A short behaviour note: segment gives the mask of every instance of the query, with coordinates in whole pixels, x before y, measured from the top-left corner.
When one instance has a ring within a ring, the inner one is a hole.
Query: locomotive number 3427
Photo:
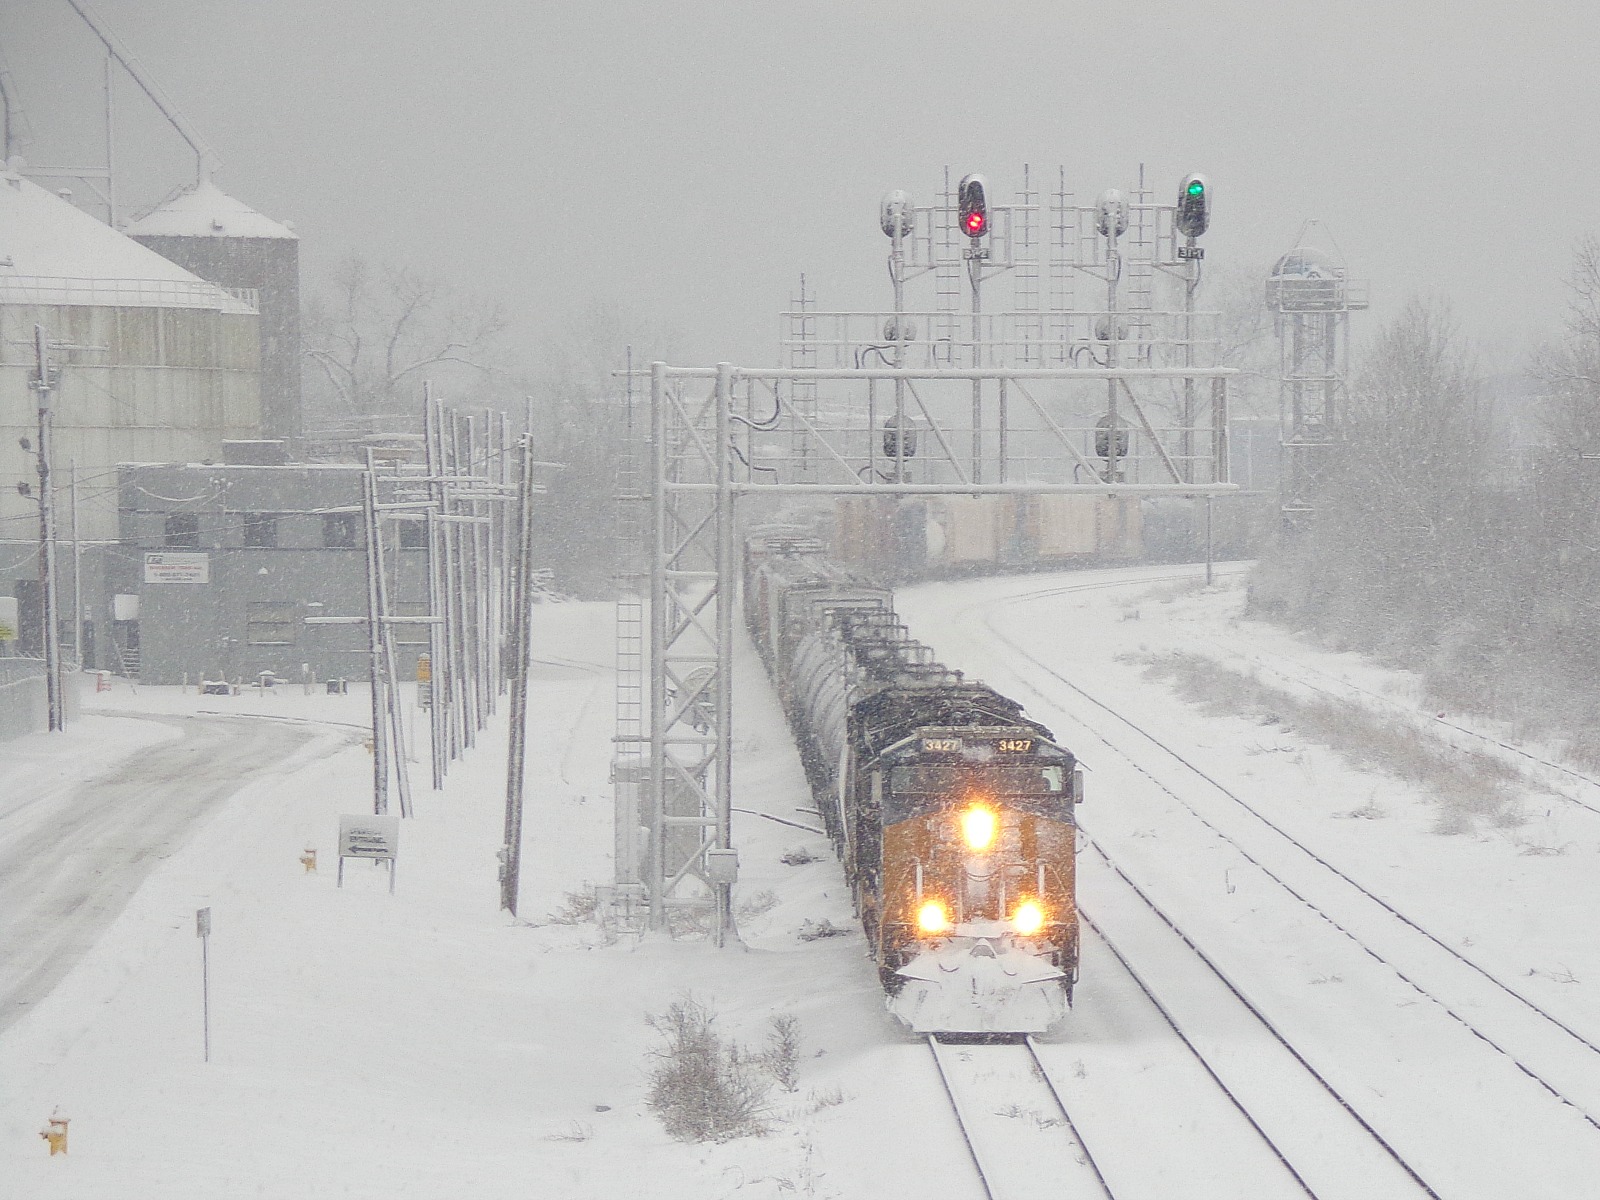
[[[998,739],[997,744],[998,751],[1004,753],[1031,753],[1033,745],[1033,739],[1025,738],[1015,738],[1013,739]]]

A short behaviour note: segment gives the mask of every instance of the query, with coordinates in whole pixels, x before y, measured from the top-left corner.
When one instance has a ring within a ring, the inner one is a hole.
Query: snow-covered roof
[[[130,307],[202,308],[241,313],[255,312],[253,305],[206,281],[110,227],[60,197],[22,177],[21,172],[0,165],[0,303],[95,305]]]
[[[1300,246],[1281,256],[1270,273],[1268,278],[1342,279],[1345,273],[1344,268],[1337,263],[1329,253],[1313,246]]]
[[[203,179],[194,186],[127,227],[126,232],[131,236],[162,236],[294,239],[298,236],[287,227],[259,213],[222,191],[208,179]]]

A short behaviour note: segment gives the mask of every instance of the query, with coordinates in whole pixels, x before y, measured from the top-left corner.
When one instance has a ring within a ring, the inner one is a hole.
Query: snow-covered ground
[[[366,719],[366,695],[200,697],[162,688],[91,696],[75,730],[0,747],[0,848],[20,796],[35,800],[28,821],[166,728],[116,714],[228,712],[313,722],[314,741],[217,807],[150,875],[64,981],[0,1035],[0,1199],[107,1197],[732,1197],[976,1195],[969,1165],[925,1050],[888,1018],[859,936],[801,940],[808,922],[851,923],[847,891],[824,838],[755,814],[808,824],[809,795],[773,697],[751,652],[739,654],[735,778],[744,950],[607,936],[593,924],[551,921],[572,893],[610,878],[611,609],[567,603],[538,611],[520,921],[497,911],[506,740],[503,715],[432,794],[417,762],[417,817],[404,825],[394,895],[383,869],[352,863],[339,890],[332,856],[338,816],[369,806],[370,758],[350,731]],[[1088,764],[1082,903],[1136,975],[1090,937],[1076,1011],[1041,1051],[1119,1197],[1304,1195],[1206,1072],[1224,1078],[1320,1197],[1425,1195],[1395,1156],[1442,1197],[1572,1197],[1600,1173],[1600,1059],[1508,993],[1513,989],[1587,1039],[1600,1039],[1600,951],[1587,927],[1596,903],[1600,789],[1527,760],[1520,820],[1442,833],[1438,798],[1379,773],[1363,772],[1281,724],[1201,714],[1147,673],[1145,659],[1177,649],[1302,679],[1343,677],[1348,698],[1431,735],[1468,736],[1420,715],[1412,682],[1347,655],[1323,654],[1238,617],[1244,592],[1236,571],[1206,590],[1173,568],[929,585],[901,598],[910,628],[949,661],[1020,699]],[[758,1047],[774,1014],[794,1014],[803,1039],[797,1091],[772,1091],[770,1134],[708,1147],[671,1142],[644,1104],[654,1014],[686,991],[714,1004],[724,1032]],[[1161,941],[1131,887],[1146,891],[1396,1153],[1390,1156],[1217,984],[1217,975]],[[200,953],[193,912],[211,907],[211,1063],[201,1061]],[[71,1119],[71,1154],[51,1159],[37,1132],[54,1109]],[[1174,1037],[1135,976],[1188,1032],[1201,1058]],[[1141,739],[1094,702],[1121,711],[1168,747]],[[1385,914],[1380,899],[1475,967]],[[1199,782],[1173,752],[1233,792],[1235,801]],[[1298,839],[1298,849],[1239,806],[1242,800]],[[789,867],[781,857],[799,847],[822,861]],[[321,850],[321,870],[302,871],[304,848]]]

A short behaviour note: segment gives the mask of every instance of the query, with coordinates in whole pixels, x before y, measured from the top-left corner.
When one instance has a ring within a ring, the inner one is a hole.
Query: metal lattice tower
[[[1349,313],[1368,308],[1368,284],[1348,279],[1338,254],[1308,245],[1309,226],[1301,231],[1296,248],[1279,258],[1266,282],[1266,305],[1275,315],[1275,326],[1280,345],[1280,506],[1283,529],[1291,534],[1314,514],[1318,490],[1340,438],[1348,390]]]

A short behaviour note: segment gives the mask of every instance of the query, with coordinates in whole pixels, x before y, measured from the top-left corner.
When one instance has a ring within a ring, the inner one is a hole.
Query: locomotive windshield
[[[946,794],[971,788],[993,796],[1020,795],[1060,795],[1066,788],[1065,767],[1059,764],[988,766],[980,768],[940,764],[919,764],[892,768],[890,775],[890,790],[897,795],[920,794]]]

